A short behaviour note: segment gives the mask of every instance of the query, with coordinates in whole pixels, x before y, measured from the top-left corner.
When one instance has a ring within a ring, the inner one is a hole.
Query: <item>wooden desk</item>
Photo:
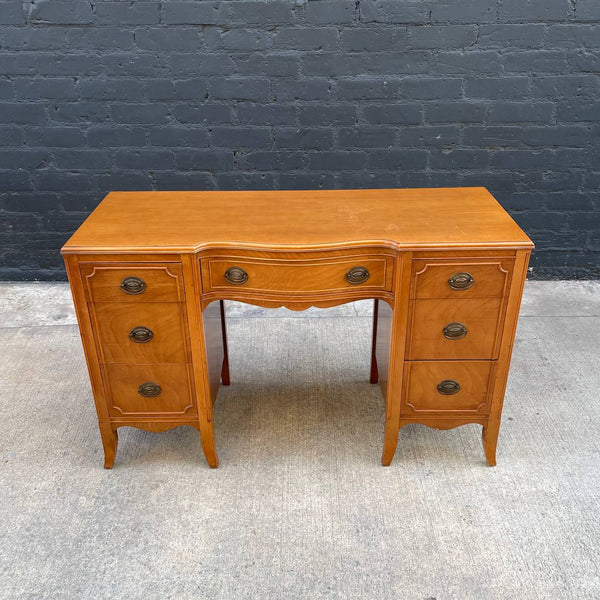
[[[208,465],[218,467],[213,431],[213,407],[220,383],[230,384],[223,300],[236,300],[267,307],[285,306],[296,311],[312,306],[328,307],[364,298],[375,298],[371,383],[379,381],[385,400],[385,434],[382,463],[389,466],[395,452],[400,427],[415,422],[444,430],[472,422],[483,425],[483,445],[488,464],[494,465],[502,406],[518,314],[532,242],[484,188],[449,188],[445,189],[220,192],[114,192],[108,195],[62,249],[72,290],[93,390],[105,455],[105,469],[113,466],[120,426],[134,426],[154,433],[187,424],[198,429]]]

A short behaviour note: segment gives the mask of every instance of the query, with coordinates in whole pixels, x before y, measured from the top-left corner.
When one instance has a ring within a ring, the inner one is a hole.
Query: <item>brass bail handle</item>
[[[144,292],[146,288],[145,282],[141,278],[135,277],[127,277],[122,280],[120,287],[122,291],[127,294],[132,295],[136,295],[140,294]]]
[[[451,395],[455,394],[459,392],[461,388],[460,384],[454,380],[444,380],[439,382],[437,386],[437,390],[440,394],[445,395]]]
[[[143,382],[138,388],[138,394],[144,397],[152,398],[157,396],[161,394],[162,390],[161,386],[153,382]]]
[[[474,283],[474,278],[470,273],[466,272],[458,272],[451,276],[448,281],[449,286],[453,289],[459,291],[466,290],[472,287]]]
[[[346,274],[346,279],[349,284],[353,285],[357,285],[361,284],[365,282],[369,279],[370,275],[369,271],[366,267],[360,266],[355,266],[350,269]]]
[[[226,271],[224,275],[226,281],[233,285],[241,285],[245,284],[248,280],[248,275],[246,271],[240,267],[234,266],[230,266]]]

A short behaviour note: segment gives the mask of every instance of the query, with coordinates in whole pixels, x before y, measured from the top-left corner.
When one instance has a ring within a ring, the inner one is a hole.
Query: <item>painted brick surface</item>
[[[174,1],[0,0],[0,277],[7,279],[64,279],[59,248],[107,192],[114,189],[282,189],[483,185],[489,188],[537,243],[532,275],[540,277],[599,277],[600,269],[600,0],[209,0]]]

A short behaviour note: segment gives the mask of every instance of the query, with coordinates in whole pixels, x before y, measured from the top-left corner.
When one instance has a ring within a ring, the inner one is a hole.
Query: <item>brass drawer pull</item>
[[[241,285],[245,284],[248,280],[248,276],[247,272],[243,269],[236,266],[232,266],[227,269],[224,276],[227,282],[233,285]]]
[[[136,343],[145,343],[150,342],[153,338],[153,331],[146,327],[141,326],[139,327],[135,327],[130,331],[129,336],[130,340]]]
[[[474,283],[474,278],[470,273],[466,272],[459,272],[452,275],[448,281],[450,288],[461,291],[462,290],[466,290],[472,287]]]
[[[440,394],[445,395],[452,395],[458,393],[461,389],[460,385],[457,381],[453,380],[444,380],[437,384],[437,390]]]
[[[140,294],[144,292],[146,288],[145,282],[141,279],[137,277],[126,277],[121,283],[121,289],[124,293],[132,295],[136,295]]]
[[[138,393],[142,396],[150,398],[155,397],[161,394],[162,388],[157,384],[153,382],[145,382],[138,387]]]
[[[357,285],[361,284],[365,282],[370,278],[370,274],[367,268],[360,266],[355,266],[350,269],[346,274],[346,279],[349,283],[353,285]]]
[[[467,327],[463,324],[459,322],[450,323],[444,327],[443,332],[444,338],[451,340],[458,340],[462,339],[467,336],[468,331]]]

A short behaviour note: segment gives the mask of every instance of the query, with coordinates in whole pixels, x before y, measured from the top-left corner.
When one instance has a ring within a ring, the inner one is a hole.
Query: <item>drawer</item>
[[[190,415],[196,413],[188,365],[175,364],[131,365],[110,364],[103,367],[103,373],[108,391],[108,405],[110,415],[114,417],[133,416],[179,416],[185,414]]]
[[[146,264],[139,265],[89,264],[83,264],[81,268],[86,290],[87,300],[93,302],[133,302],[137,303],[154,302],[184,302],[184,296],[182,282],[182,273],[180,264]]]
[[[445,298],[460,299],[494,297],[502,297],[507,293],[510,274],[512,273],[513,259],[498,259],[482,261],[462,259],[453,259],[445,260],[423,259],[413,261],[413,270],[411,292],[411,298]]]
[[[184,363],[188,361],[183,305],[177,303],[97,303],[91,307],[100,348],[101,362],[108,363]]]
[[[488,414],[490,406],[490,391],[495,363],[490,361],[438,361],[434,362],[405,362],[405,375],[408,379],[406,386],[406,392],[403,401],[404,409],[410,413],[454,413],[475,412],[481,414]]]
[[[490,298],[486,299],[462,300],[418,300],[411,303],[411,323],[407,353],[408,360],[447,359],[495,359],[498,354],[499,332],[500,319],[503,303],[503,299]]]
[[[332,256],[324,258],[317,255],[309,259],[292,259],[250,258],[234,256],[224,256],[202,259],[201,264],[203,292],[233,290],[237,292],[258,292],[275,294],[290,293],[323,293],[354,289],[363,289],[392,291],[393,278],[393,257],[380,255],[357,254],[356,256]]]

